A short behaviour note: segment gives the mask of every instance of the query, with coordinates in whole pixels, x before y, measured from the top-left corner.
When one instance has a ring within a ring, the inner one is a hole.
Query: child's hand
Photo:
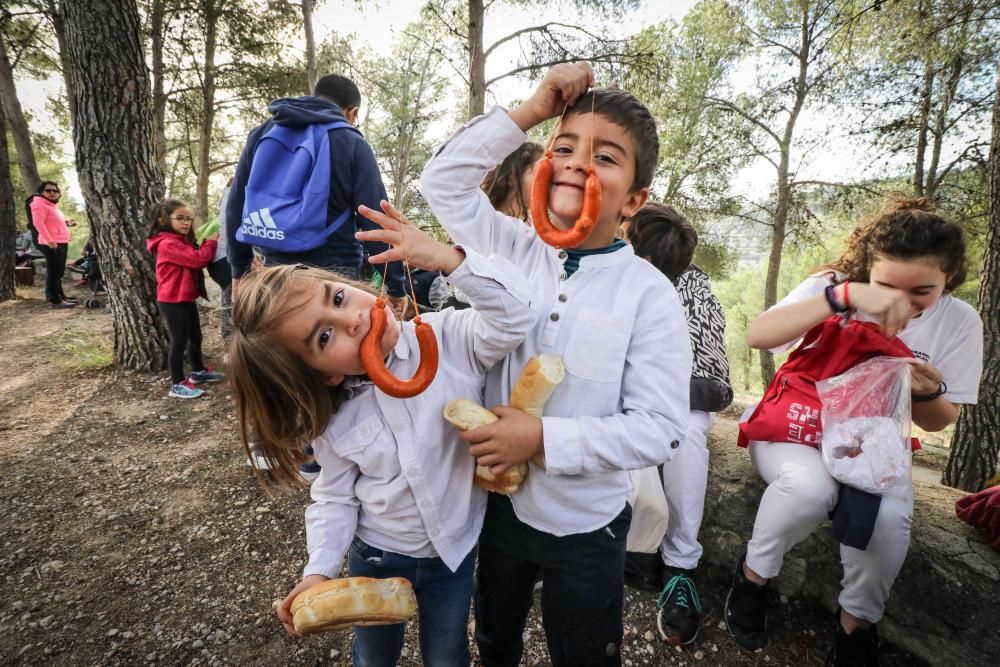
[[[930,364],[926,363],[916,363],[911,366],[911,393],[914,395],[929,395],[937,392],[944,378],[940,371]]]
[[[531,97],[509,113],[512,120],[525,132],[545,120],[560,115],[567,105],[571,105],[594,84],[594,73],[588,62],[558,64],[548,71]]]
[[[457,249],[442,244],[409,223],[407,219],[384,199],[381,203],[384,214],[363,206],[359,207],[359,212],[365,217],[381,226],[383,230],[362,231],[356,233],[356,239],[363,241],[371,241],[388,243],[394,247],[370,258],[369,263],[376,265],[393,261],[404,260],[416,267],[448,274],[455,270],[464,260],[464,255]]]
[[[315,574],[304,577],[281,602],[276,609],[276,613],[284,628],[289,634],[296,637],[301,637],[294,629],[291,608],[292,603],[297,595],[301,592],[315,585],[330,579],[322,575]]]
[[[908,321],[913,315],[911,304],[903,291],[882,286],[851,282],[848,288],[849,305],[874,318],[880,326],[884,336],[891,338],[904,329]]]
[[[479,465],[488,466],[494,475],[502,474],[515,465],[529,460],[543,449],[543,433],[542,420],[519,409],[503,406],[490,409],[499,417],[498,421],[478,428],[460,432],[458,437],[470,443],[470,453],[477,458]]]

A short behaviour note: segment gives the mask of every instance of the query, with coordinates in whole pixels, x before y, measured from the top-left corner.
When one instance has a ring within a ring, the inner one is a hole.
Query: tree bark
[[[221,0],[204,0],[205,31],[205,45],[203,65],[202,114],[199,142],[198,172],[196,186],[196,205],[195,216],[202,222],[208,222],[208,195],[209,177],[211,173],[211,155],[212,135],[215,114],[216,72],[215,58],[216,52],[218,21],[219,21]]]
[[[152,124],[149,109],[149,83],[141,40],[139,16],[135,0],[74,0],[61,6],[71,60],[76,109],[73,124],[76,164],[106,282],[114,325],[114,362],[123,367],[157,372],[166,366],[166,334],[156,308],[154,267],[151,255],[145,249],[144,213],[163,196],[162,176],[153,157]]]
[[[318,68],[312,18],[313,0],[302,0],[302,5],[304,32],[306,45],[306,69],[308,90],[306,92],[307,95],[313,95],[318,78]]]
[[[4,40],[0,37],[0,103],[4,108],[5,116],[15,143],[22,184],[25,192],[35,192],[40,182],[40,178],[37,167],[29,129],[18,97],[12,68],[8,56]]]
[[[469,52],[469,119],[473,118],[484,113],[486,88],[485,75],[484,32],[483,34],[485,13],[483,0],[469,0],[468,48]]]
[[[808,70],[812,41],[812,35],[810,27],[809,7],[806,3],[802,9],[802,18],[798,58],[799,62],[799,70],[795,83],[795,96],[793,105],[789,112],[779,146],[780,158],[777,170],[777,199],[771,239],[771,247],[766,277],[763,309],[767,310],[777,302],[777,289],[788,217],[791,205],[792,189],[789,171],[790,167],[790,155],[795,126],[808,92],[807,84]],[[760,350],[760,360],[762,380],[766,387],[775,375],[774,355],[768,350]]]
[[[154,153],[157,166],[161,173],[166,173],[166,156],[167,152],[165,130],[166,100],[164,77],[163,45],[163,37],[165,30],[165,13],[164,0],[153,0],[150,12],[150,37],[152,68],[152,100]]]
[[[10,167],[8,153],[6,116],[2,105],[0,105],[0,302],[16,299],[16,289],[14,279],[15,237],[17,232],[16,227],[16,208],[14,198],[14,189],[10,177]]]
[[[75,115],[75,98],[72,87],[71,69],[72,67],[66,43],[65,28],[56,0],[49,0],[47,5],[57,42],[69,113],[71,118]]]
[[[988,161],[989,183],[989,216],[980,286],[978,295],[979,311],[984,327],[984,362],[977,404],[963,406],[953,438],[949,458],[942,480],[943,484],[973,492],[981,490],[987,480],[996,474],[1000,444],[1000,68],[998,68],[996,86],[998,95],[994,100],[991,145]]]

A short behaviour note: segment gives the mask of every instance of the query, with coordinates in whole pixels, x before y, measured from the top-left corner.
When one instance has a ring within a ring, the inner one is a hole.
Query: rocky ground
[[[295,639],[283,633],[271,606],[293,586],[304,562],[303,510],[309,500],[306,491],[270,498],[258,487],[240,453],[227,389],[219,385],[198,401],[167,400],[167,376],[117,371],[101,366],[110,352],[110,316],[102,310],[51,311],[36,289],[26,289],[18,301],[0,304],[0,460],[3,472],[0,499],[0,665],[276,665],[349,664],[350,633]],[[656,637],[654,594],[627,590],[627,638],[623,649],[624,665],[821,665],[829,647],[831,622],[827,613],[788,600],[774,611],[772,640],[767,649],[753,654],[738,650],[720,625],[724,589],[721,581],[700,582],[706,616],[696,644],[680,651]],[[548,665],[539,615],[533,610],[527,633],[527,665]],[[208,352],[221,357],[212,312],[203,317]],[[420,665],[414,628],[410,626],[403,665]],[[923,664],[914,657],[889,651],[883,665]]]

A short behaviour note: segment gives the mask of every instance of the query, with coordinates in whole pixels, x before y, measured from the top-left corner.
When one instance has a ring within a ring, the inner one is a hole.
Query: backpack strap
[[[330,223],[327,227],[324,234],[327,238],[338,231],[345,223],[353,217],[354,209],[350,206]],[[352,130],[361,135],[360,131],[357,127],[350,123],[345,121],[336,121],[320,125],[328,134],[331,131],[339,129],[347,129]],[[331,166],[333,157],[331,151]],[[334,172],[331,167],[331,175]]]

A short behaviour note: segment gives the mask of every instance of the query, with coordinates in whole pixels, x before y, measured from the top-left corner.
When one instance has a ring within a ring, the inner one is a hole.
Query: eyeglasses
[[[193,222],[194,218],[190,216],[171,216],[171,219],[176,221],[183,222]]]
[[[59,195],[60,191],[59,189],[45,188],[42,192],[49,193],[55,193]]]

